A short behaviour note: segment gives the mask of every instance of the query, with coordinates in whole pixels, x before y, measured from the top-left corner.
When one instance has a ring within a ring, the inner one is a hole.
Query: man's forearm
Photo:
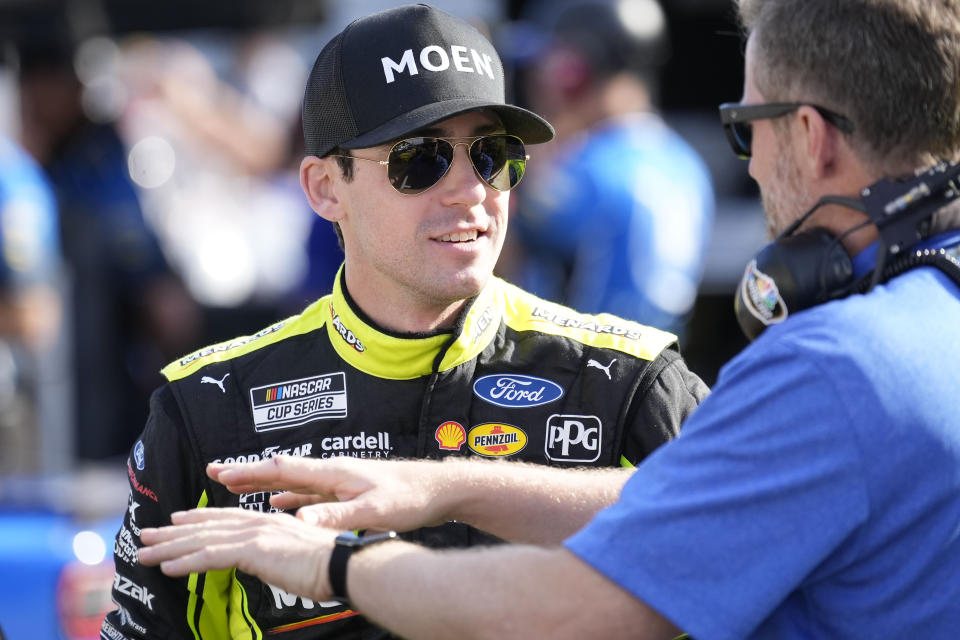
[[[353,607],[370,618],[406,638],[491,638],[499,640],[506,638],[672,638],[678,633],[674,626],[654,611],[562,548],[546,548],[518,545],[454,551],[434,551],[404,543],[391,543],[372,547],[351,557],[347,584]]]
[[[615,502],[631,472],[625,469],[559,469],[530,464],[468,460],[448,460],[442,464],[442,480],[450,490],[438,493],[451,503],[446,512],[449,518],[466,523],[510,541],[543,544],[558,544],[585,525],[599,511]]]
[[[437,551],[404,542],[387,542],[356,551],[347,563],[346,590],[352,607],[384,627],[408,638],[551,638],[672,638],[678,630],[658,613],[564,548],[506,544],[482,548]],[[336,531],[312,525],[284,514],[268,514],[237,509],[204,508],[173,514],[173,526],[141,530],[140,562],[146,566],[161,565],[163,572],[172,577],[235,567],[268,583],[316,601],[329,600],[333,595],[328,570]]]
[[[454,458],[442,462],[421,460],[376,461],[352,459],[319,460],[280,456],[248,464],[210,465],[207,473],[235,493],[289,490],[270,499],[274,507],[297,512],[304,521],[337,530],[356,529],[395,529],[407,531],[456,519],[510,541],[556,545],[589,522],[598,511],[614,503],[632,471],[624,469],[561,469],[522,463]]]

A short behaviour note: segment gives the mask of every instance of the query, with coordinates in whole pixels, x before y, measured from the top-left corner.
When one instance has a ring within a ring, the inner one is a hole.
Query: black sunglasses
[[[792,112],[803,106],[809,106],[816,110],[823,118],[845,133],[852,133],[854,129],[853,123],[846,117],[822,107],[806,103],[775,103],[751,105],[745,105],[738,103],[724,103],[719,106],[720,115],[726,136],[735,154],[744,159],[751,158],[752,129],[751,120],[776,118]]]
[[[483,136],[458,138],[418,137],[401,140],[392,146],[385,161],[381,161],[353,156],[339,156],[371,161],[387,167],[388,180],[397,192],[407,195],[420,194],[437,184],[446,174],[452,165],[455,148],[460,145],[468,146],[468,155],[476,173],[486,184],[499,191],[508,191],[516,187],[524,175],[526,163],[528,159],[523,142],[516,136],[504,134],[493,134]]]

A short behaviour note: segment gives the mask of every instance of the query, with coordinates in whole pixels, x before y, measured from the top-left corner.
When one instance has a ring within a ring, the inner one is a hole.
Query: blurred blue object
[[[558,149],[548,163],[531,172],[525,191],[520,192],[515,226],[527,252],[527,261],[515,280],[530,291],[588,313],[608,312],[681,335],[696,298],[714,215],[714,196],[709,172],[697,152],[655,113],[632,113],[599,122],[558,144]]]
[[[8,640],[78,640],[97,637],[104,614],[115,607],[110,594],[114,573],[112,541],[122,521],[122,513],[103,515],[98,505],[117,494],[118,486],[114,479],[99,478],[93,481],[77,476],[56,477],[0,477],[0,577],[0,627]]]

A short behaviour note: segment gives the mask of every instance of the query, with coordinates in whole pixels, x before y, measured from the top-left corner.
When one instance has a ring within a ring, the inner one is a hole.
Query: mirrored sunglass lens
[[[413,138],[396,143],[388,156],[388,177],[394,188],[405,193],[413,194],[423,191],[437,183],[449,169],[453,155],[453,148],[447,141],[433,138]]]
[[[479,176],[488,184],[499,191],[507,191],[516,186],[522,178],[525,170],[526,154],[522,141],[515,136],[503,135],[492,135],[477,139],[470,147],[470,154],[471,160]]]

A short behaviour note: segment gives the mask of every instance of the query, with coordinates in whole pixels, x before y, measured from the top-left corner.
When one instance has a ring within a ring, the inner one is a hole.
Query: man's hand
[[[236,494],[264,491],[285,491],[271,498],[271,505],[284,510],[299,509],[297,516],[305,522],[340,530],[357,529],[408,531],[453,520],[473,526],[509,541],[539,544],[558,544],[585,525],[599,510],[615,502],[631,471],[622,469],[558,469],[516,462],[452,458],[441,461],[379,461],[350,458],[318,459],[278,456],[256,463],[208,464],[207,474]]]
[[[476,549],[435,551],[400,541],[375,545],[354,555],[350,561],[351,607],[404,637],[431,638],[672,638],[680,631],[668,620],[562,547],[507,545]],[[206,508],[172,514],[174,526],[142,529],[139,562],[149,566],[160,564],[163,573],[172,576],[236,567],[288,592],[322,602],[332,599],[328,578],[329,559],[337,532],[313,526],[285,514],[266,514],[235,508]]]
[[[297,517],[308,523],[340,530],[352,529],[395,530],[406,531],[442,523],[446,520],[444,494],[444,465],[426,461],[366,461],[350,458],[323,460],[284,456],[277,456],[254,463],[224,464],[209,464],[207,472],[211,478],[223,484],[231,491],[238,494],[259,491],[286,491],[271,498],[271,505],[284,510],[299,509]]]
[[[331,600],[331,590],[327,579],[329,558],[338,531],[309,525],[286,514],[266,514],[235,508],[205,508],[172,514],[173,526],[158,528],[143,528],[140,538],[144,545],[139,552],[139,561],[148,567],[159,564],[166,575],[175,576],[236,567],[284,590],[319,601]]]

